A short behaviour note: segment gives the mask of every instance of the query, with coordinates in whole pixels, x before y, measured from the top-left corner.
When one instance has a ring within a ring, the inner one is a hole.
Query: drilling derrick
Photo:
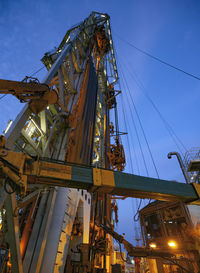
[[[17,152],[22,152],[33,158],[44,158],[57,162],[61,161],[82,166],[93,166],[100,168],[123,170],[125,160],[117,123],[115,134],[113,123],[111,131],[110,110],[114,109],[116,117],[116,101],[115,96],[120,92],[113,90],[118,77],[108,14],[93,13],[80,24],[75,26],[67,32],[58,48],[45,54],[42,60],[48,71],[41,84],[35,79],[26,78],[24,82],[26,86],[11,81],[7,82],[1,81],[1,89],[16,96],[22,102],[28,102],[12,124],[6,135],[6,147]],[[2,244],[5,249],[6,253],[3,263],[6,272],[49,272],[95,272],[99,270],[110,271],[112,243],[105,231],[98,226],[102,224],[112,226],[111,207],[111,198],[109,194],[97,192],[90,194],[85,190],[49,186],[45,187],[35,184],[28,184],[23,195],[14,190],[9,179],[1,189],[1,210],[1,216],[5,235],[2,239]],[[115,135],[115,143],[111,144],[110,136]],[[5,83],[8,88],[3,88]],[[52,172],[47,167],[47,171]],[[27,86],[30,91],[26,90]]]
[[[167,251],[153,250],[148,247],[135,247],[122,236],[114,231],[114,220],[112,216],[114,211],[116,223],[118,221],[117,206],[115,200],[120,198],[112,195],[127,197],[155,199],[162,201],[178,201],[200,206],[200,185],[197,183],[200,165],[197,155],[191,160],[187,159],[187,167],[182,164],[184,170],[187,177],[187,171],[191,172],[191,183],[184,184],[174,181],[169,181],[136,175],[123,172],[126,162],[118,124],[117,105],[116,97],[121,91],[116,88],[118,77],[110,26],[109,15],[92,12],[89,17],[79,24],[68,30],[59,46],[51,52],[47,52],[41,60],[47,69],[47,73],[41,83],[35,78],[27,77],[21,82],[0,79],[0,94],[12,94],[25,105],[14,121],[5,131],[5,136],[0,136],[0,273],[57,273],[87,273],[112,272],[111,264],[115,266],[117,259],[113,247],[112,238],[123,244],[129,256],[135,257],[140,264],[140,257],[160,258],[167,257],[168,262],[174,254]]]

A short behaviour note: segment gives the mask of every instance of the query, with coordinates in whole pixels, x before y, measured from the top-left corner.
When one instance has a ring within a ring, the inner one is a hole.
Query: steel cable
[[[157,57],[156,57],[149,53],[137,47],[131,43],[123,39],[117,34],[116,33],[116,32],[113,33],[122,41],[138,51],[138,52],[142,53],[147,56],[167,66],[172,68],[189,76],[198,80],[200,80],[200,78],[188,72],[187,72],[184,70],[173,65],[168,63],[169,62],[164,61],[161,59]]]
[[[128,85],[125,77],[123,72],[122,70],[122,74],[124,78],[128,92],[129,92],[129,95],[135,111],[136,115],[138,119],[138,121],[140,125],[145,141],[150,155],[152,162],[154,166],[155,171],[158,178],[159,178],[159,176],[157,168],[154,160],[153,155],[150,148],[145,132],[143,126],[138,112],[135,104],[133,99]]]
[[[183,143],[180,139],[176,134],[173,129],[170,125],[166,120],[159,110],[157,106],[155,104],[150,96],[145,92],[146,90],[146,89],[141,81],[138,77],[136,73],[132,68],[132,70],[134,74],[134,77],[130,70],[126,67],[127,70],[138,87],[139,87],[143,94],[145,96],[152,106],[157,113],[164,125],[166,129],[171,137],[173,141],[177,147],[180,153],[183,155],[183,154],[179,146],[180,143],[180,145],[186,152],[187,150],[187,149]],[[176,142],[179,142],[179,145],[178,143]]]
[[[136,133],[142,156],[145,168],[148,176],[150,176],[149,175],[145,159],[144,155],[140,141],[139,136],[137,130],[137,128],[135,124],[132,112],[129,104],[128,104],[132,119]],[[136,207],[137,205],[136,211],[133,217],[134,222],[137,222],[139,219],[139,211],[141,206],[142,200],[143,199],[139,199],[139,203],[138,204],[138,200],[136,197]],[[124,108],[125,110],[125,105],[123,99],[123,91],[122,94],[121,98],[122,102],[122,110],[124,119],[125,129],[128,133],[127,129],[127,125],[126,122]],[[130,157],[132,170],[133,172],[133,165],[130,150],[130,145],[129,140],[127,135],[128,142],[128,146]],[[135,156],[137,166],[138,170],[138,174],[140,174],[138,162],[136,155],[135,149],[133,144],[133,149]],[[132,210],[133,208],[133,198],[132,200]],[[121,87],[120,85],[120,89],[121,91]],[[123,80],[123,77],[122,78]]]
[[[149,176],[149,174],[147,166],[144,155],[142,147],[139,136],[138,132],[134,119],[132,111],[130,105],[129,100],[126,101],[128,101],[128,105],[131,116],[131,117],[135,131],[139,146],[143,161],[147,176]],[[123,113],[125,108],[125,104],[123,103],[122,107]],[[125,82],[124,75],[122,72],[122,80]],[[121,97],[123,98],[123,93],[122,91],[122,95]],[[125,91],[127,89],[127,85],[126,87]],[[125,117],[125,113],[124,113],[124,117]],[[125,86],[125,85],[124,83],[124,88]],[[121,69],[121,64],[120,67]],[[122,103],[123,101],[122,99]]]

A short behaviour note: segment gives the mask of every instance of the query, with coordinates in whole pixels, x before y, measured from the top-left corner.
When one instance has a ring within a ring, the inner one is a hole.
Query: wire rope
[[[131,110],[129,103],[128,105],[131,116],[132,121],[135,131],[139,146],[143,161],[144,166],[146,171],[147,176],[149,176],[149,174],[145,158],[144,154],[140,140],[138,132],[134,119],[133,114]],[[123,106],[125,106],[124,103]]]
[[[146,170],[148,176],[148,170],[146,164],[146,163],[143,152],[140,141],[136,126],[134,120],[132,112],[130,108],[130,111],[132,119],[135,129],[135,130],[137,133],[137,137],[140,148],[140,149],[144,163]],[[141,206],[142,200],[143,199],[139,199],[139,203],[138,204],[138,200],[136,197],[136,211],[133,217],[134,222],[137,222],[139,219],[138,214],[139,216],[139,210]],[[127,127],[126,122],[124,108],[125,110],[123,99],[123,93],[122,91],[122,96],[120,96],[122,101],[122,108],[124,120],[125,126],[126,131],[127,131]],[[133,149],[135,156],[136,163],[138,171],[139,176],[140,175],[139,166],[135,150],[133,143],[132,142],[133,148]],[[120,82],[119,83],[120,90],[122,90]],[[133,198],[132,201],[132,208],[134,212],[133,205]],[[129,153],[131,156],[130,151],[130,145],[129,148]],[[131,160],[131,165],[132,163],[132,158],[130,158]],[[123,81],[123,76],[122,79]],[[128,106],[130,107],[130,105]],[[137,220],[136,218],[137,216]],[[120,67],[120,64],[119,65]],[[127,137],[128,139],[128,136]],[[128,141],[129,143],[129,140]]]
[[[185,70],[182,69],[167,62],[157,57],[156,57],[149,53],[137,47],[133,44],[123,39],[117,34],[116,33],[116,32],[113,33],[122,41],[138,51],[138,52],[142,53],[147,56],[167,66],[172,68],[189,76],[197,80],[200,80],[200,78],[196,76],[195,75],[185,71]]]
[[[131,143],[132,143],[132,146],[135,160],[137,168],[138,174],[139,176],[140,174],[140,172],[138,160],[136,154],[135,145],[133,144],[133,140]],[[125,105],[122,97],[123,95],[123,91],[122,94],[120,97],[121,97],[122,107],[123,115],[124,119],[124,123],[126,124],[125,117],[124,107]],[[119,90],[122,90],[120,81],[118,82],[119,86]],[[125,129],[126,131],[127,133],[128,131],[127,124]],[[128,136],[127,134],[127,138],[128,140]],[[131,111],[130,111],[131,113],[133,112]]]
[[[135,124],[132,112],[129,104],[128,104],[131,115],[135,130],[139,145],[143,160],[144,164],[147,174],[148,177],[149,175],[145,159],[143,151],[141,145],[139,137],[137,130],[137,128]],[[136,211],[133,217],[134,222],[137,222],[139,219],[139,211],[141,206],[142,200],[143,199],[139,199],[139,203],[138,205],[138,200],[136,197],[136,207],[137,205]],[[127,126],[126,122],[124,109],[125,107],[123,99],[123,92],[121,97],[122,101],[122,108],[124,120],[125,126],[126,132],[127,130]],[[129,154],[131,155],[130,151],[130,147],[129,140],[128,141]],[[130,156],[131,162],[131,167],[132,165],[132,159]],[[132,200],[132,207],[133,205],[133,198]],[[136,161],[137,162],[137,158],[135,155]],[[139,170],[139,164],[138,166],[138,172]],[[135,154],[135,149],[134,152]],[[137,164],[139,163],[135,163]],[[123,80],[123,77],[122,78]],[[128,139],[128,136],[127,137]],[[132,168],[133,170],[133,167]],[[140,175],[140,172],[139,173]]]
[[[132,199],[132,208],[133,212],[136,210],[135,214],[133,216],[133,220],[135,223],[138,222],[139,218],[139,211],[141,207],[142,202],[143,200],[141,199],[137,199],[136,197],[136,203],[134,203],[133,197]],[[135,124],[131,109],[130,110],[133,122],[135,128],[135,132],[137,132],[137,137],[140,148],[140,149],[143,159],[145,166],[146,164],[142,148],[140,142],[139,136],[137,130],[137,128]],[[138,170],[138,174],[140,175],[139,166],[136,154],[134,147],[133,145],[133,148],[135,156],[137,166]],[[120,90],[122,90],[120,82],[119,83]],[[146,166],[147,174],[148,176],[148,170]],[[134,204],[136,205],[135,209],[134,208]],[[120,63],[117,62],[119,65],[120,68]],[[124,118],[125,116],[124,112],[123,110]],[[124,109],[124,107],[121,108]],[[123,91],[122,94],[123,96]],[[150,204],[150,199],[149,202]],[[123,72],[122,75],[123,76]],[[123,81],[123,77],[122,78]],[[139,200],[139,202],[137,201]],[[125,85],[124,86],[125,88]]]
[[[8,95],[9,94],[5,94],[1,96],[0,99],[0,100],[4,98],[4,97]]]
[[[122,104],[122,110],[124,122],[126,132],[128,132],[127,127],[127,125],[125,115],[124,106],[123,108],[124,105],[123,96],[121,96]],[[131,168],[132,173],[134,173],[133,168],[133,164],[131,155],[130,144],[129,140],[128,135],[126,135],[127,137],[127,141],[129,153],[130,156]]]
[[[138,112],[132,96],[130,90],[130,89],[125,78],[123,71],[122,70],[122,74],[124,78],[127,88],[127,89],[129,93],[130,98],[132,103],[137,117],[142,131],[147,147],[151,158],[152,162],[154,166],[155,171],[158,178],[159,178],[159,176],[157,168],[154,160],[153,155],[150,148],[145,132],[143,126]]]
[[[149,174],[147,166],[144,155],[142,147],[139,136],[138,132],[134,119],[133,115],[129,102],[129,101],[127,98],[128,104],[128,105],[131,116],[132,121],[135,131],[139,146],[143,161],[144,166],[146,171],[147,176],[149,176]],[[125,85],[125,82],[124,75],[125,74],[121,73],[122,75],[122,79],[124,83],[124,90],[128,89],[127,88]],[[124,111],[125,105],[123,101],[123,99],[122,100],[122,107],[123,113]],[[123,98],[123,93],[122,91],[122,95],[121,97]],[[121,65],[118,66],[121,68]],[[124,112],[124,117],[125,117],[125,113]]]
[[[42,67],[30,75],[30,77],[32,77],[45,68],[45,66],[42,66]]]
[[[119,134],[119,130],[118,117],[117,107],[116,106],[114,110],[115,116],[115,120],[116,132],[117,137]]]
[[[135,82],[142,92],[143,94],[151,104],[154,109],[157,113],[164,125],[169,134],[177,147],[181,154],[183,154],[179,146],[180,143],[180,145],[186,152],[187,150],[187,149],[183,143],[174,131],[172,127],[170,125],[166,120],[159,110],[157,106],[155,104],[150,96],[145,92],[146,90],[146,89],[141,81],[138,77],[135,71],[132,69],[131,71],[126,67],[127,70],[132,77]],[[133,71],[134,75],[133,77],[132,71]],[[179,143],[178,145],[177,140]]]
[[[136,212],[133,217],[134,222],[138,222],[139,220],[139,211],[141,207],[142,201],[142,200],[141,198],[138,206]]]
[[[120,254],[122,261],[123,261],[128,264],[133,264],[131,263],[126,259],[123,258],[122,252],[121,243],[117,241],[119,245],[120,250]]]

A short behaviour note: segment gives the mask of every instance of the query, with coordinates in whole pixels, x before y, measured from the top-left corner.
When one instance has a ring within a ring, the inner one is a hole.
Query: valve
[[[108,153],[107,154],[108,157],[112,168],[113,170],[122,171],[124,170],[126,162],[125,159],[125,155],[123,146],[120,142],[118,137],[116,137],[115,140],[115,144],[110,144]]]

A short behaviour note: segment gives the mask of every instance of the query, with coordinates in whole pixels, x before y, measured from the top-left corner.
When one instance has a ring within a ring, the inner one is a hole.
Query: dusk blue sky
[[[199,36],[200,22],[200,2],[192,0],[147,0],[101,1],[89,0],[75,1],[59,0],[55,1],[49,0],[0,0],[0,79],[22,80],[26,75],[30,75],[43,66],[40,60],[46,52],[58,46],[66,32],[71,26],[85,19],[92,11],[96,11],[109,14],[111,18],[111,27],[122,89],[127,128],[124,123],[122,107],[122,98],[118,97],[120,130],[124,131],[128,130],[131,154],[129,153],[127,137],[121,137],[125,147],[127,162],[126,172],[132,172],[130,157],[132,158],[134,173],[138,174],[135,158],[135,153],[139,163],[141,175],[146,175],[132,121],[129,106],[131,107],[137,126],[145,156],[150,176],[157,177],[146,147],[132,104],[128,104],[130,100],[127,96],[127,91],[122,80],[122,72],[124,74],[142,122],[150,146],[153,154],[160,178],[185,182],[175,158],[167,160],[167,152],[177,151],[177,148],[159,117],[134,80],[129,71],[136,76],[145,88],[145,92],[149,95],[164,117],[187,148],[199,146],[200,127],[198,123],[200,94],[200,82],[184,74],[174,70],[140,53],[122,41],[119,37],[152,54],[190,73],[200,76],[200,40]],[[124,201],[119,202],[120,221],[118,231],[126,233],[126,238],[133,242],[135,236],[133,218],[132,202],[130,198]],[[0,133],[4,130],[9,120],[14,118],[23,106],[14,97],[7,96],[0,101]],[[45,74],[45,69],[36,75],[41,81]],[[134,200],[133,207],[137,207]]]

